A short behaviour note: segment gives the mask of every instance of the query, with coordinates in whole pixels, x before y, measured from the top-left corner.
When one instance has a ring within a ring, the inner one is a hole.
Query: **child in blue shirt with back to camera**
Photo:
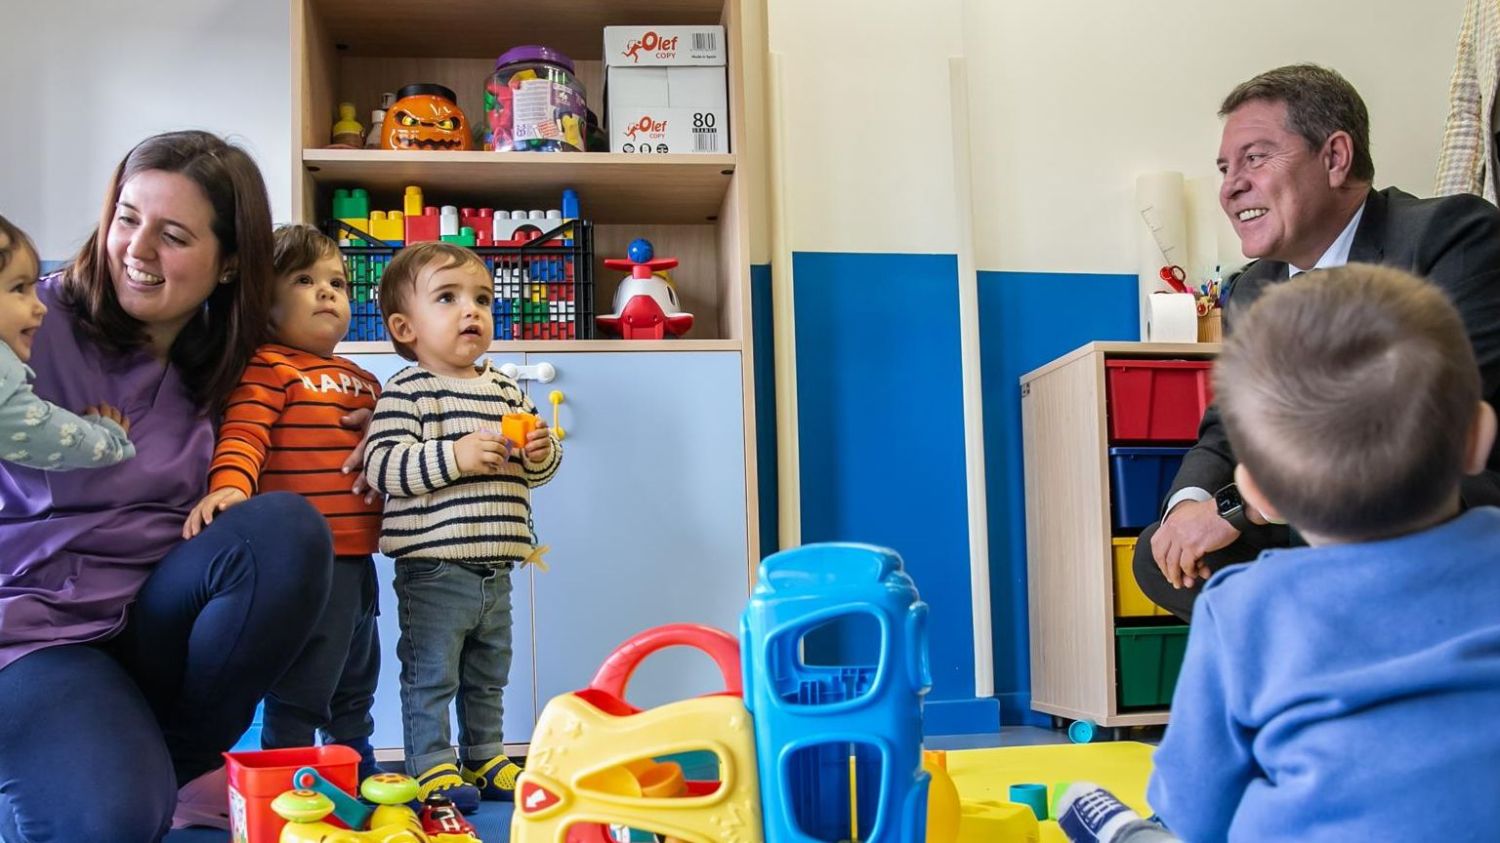
[[[1197,602],[1169,725],[1157,753],[1147,798],[1168,832],[1137,818],[1104,791],[1076,784],[1059,807],[1060,822],[1075,840],[1141,843],[1149,841],[1343,841],[1494,840],[1500,833],[1500,730],[1490,726],[1500,706],[1500,508],[1463,509],[1459,478],[1483,469],[1496,435],[1496,413],[1482,399],[1479,373],[1458,312],[1437,288],[1398,269],[1352,264],[1279,284],[1239,318],[1215,370],[1215,389],[1238,464],[1235,486],[1246,507],[1268,520],[1290,522],[1310,546],[1266,551],[1253,563],[1227,568],[1213,577]]]

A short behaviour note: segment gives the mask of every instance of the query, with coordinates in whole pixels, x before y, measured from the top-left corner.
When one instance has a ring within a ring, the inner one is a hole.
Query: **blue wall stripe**
[[[845,540],[885,545],[900,553],[932,613],[930,652],[934,682],[931,699],[973,699],[974,672],[965,485],[956,257],[949,255],[794,253],[795,301],[802,534],[804,543]]]
[[[1030,712],[1030,678],[1026,578],[1024,475],[1019,384],[1020,376],[1092,340],[1138,340],[1137,280],[1135,275],[1095,275],[980,271],[978,277],[986,475],[996,692],[1000,696],[1002,720],[1007,723],[1045,722],[1049,719]]]
[[[760,547],[760,556],[765,557],[779,549],[778,477],[774,342],[774,330],[771,273],[770,265],[751,265],[750,270],[752,309],[752,340],[754,351],[754,380]]]

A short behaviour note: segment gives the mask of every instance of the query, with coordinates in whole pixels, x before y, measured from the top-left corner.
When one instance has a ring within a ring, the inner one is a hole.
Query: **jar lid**
[[[457,99],[451,88],[435,83],[417,83],[404,86],[396,93],[397,100],[404,99],[410,96],[435,96],[444,98],[456,104]]]
[[[540,61],[555,64],[561,66],[571,73],[574,72],[574,65],[572,60],[560,51],[541,45],[525,45],[512,48],[499,56],[495,66],[497,70],[506,65],[520,62],[533,61]]]

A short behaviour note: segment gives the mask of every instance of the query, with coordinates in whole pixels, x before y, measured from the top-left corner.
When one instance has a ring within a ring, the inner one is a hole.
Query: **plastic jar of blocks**
[[[500,55],[485,88],[484,149],[500,151],[583,151],[586,126],[585,88],[575,75],[573,61],[561,52],[539,45],[517,46]]]

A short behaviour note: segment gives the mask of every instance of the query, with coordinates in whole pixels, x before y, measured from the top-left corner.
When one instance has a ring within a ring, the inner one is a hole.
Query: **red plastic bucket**
[[[293,789],[293,774],[299,768],[312,766],[325,778],[353,796],[357,796],[359,753],[352,748],[341,745],[225,753],[230,817],[230,838],[233,843],[276,843],[286,821],[271,811],[271,801],[283,792]],[[338,826],[343,825],[330,815],[325,821]]]

